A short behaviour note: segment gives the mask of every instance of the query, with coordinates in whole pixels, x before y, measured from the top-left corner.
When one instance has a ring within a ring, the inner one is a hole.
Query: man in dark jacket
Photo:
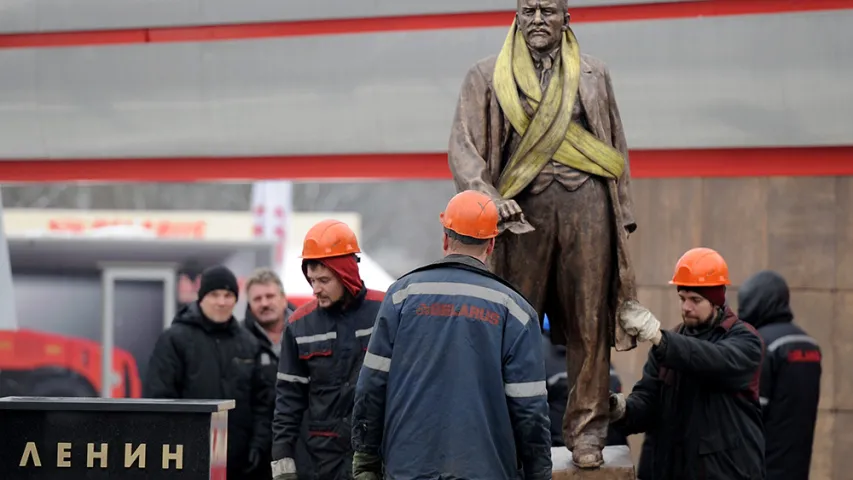
[[[354,389],[384,293],[366,289],[360,276],[356,256],[360,251],[355,234],[342,222],[327,219],[311,228],[304,239],[302,257],[302,268],[316,299],[294,311],[284,330],[276,387],[276,402],[273,423],[273,452],[272,473],[275,480],[294,480],[298,478],[295,457],[301,424],[306,420],[308,429],[306,442],[313,466],[315,478],[325,480],[347,480],[351,478],[352,452],[350,437]]]
[[[546,373],[552,446],[566,446],[563,436],[562,425],[569,397],[569,391],[568,378],[565,370],[566,360],[566,346],[552,343],[550,337],[550,322],[546,314],[543,320],[543,331],[542,340]],[[608,429],[608,433],[606,441],[606,446],[628,445],[626,436],[611,426]],[[622,393],[622,384],[615,371],[611,366],[610,371],[610,392],[617,393]]]
[[[760,398],[765,429],[767,478],[771,480],[805,480],[809,478],[811,455],[820,394],[821,364],[821,351],[816,341],[793,322],[793,314],[789,305],[790,292],[784,278],[772,271],[762,271],[749,278],[740,288],[738,294],[738,316],[755,327],[765,342],[766,352],[760,383]]]
[[[262,268],[255,271],[246,281],[245,288],[247,303],[244,326],[258,341],[261,348],[260,363],[264,379],[269,385],[268,409],[272,420],[275,398],[275,385],[280,353],[282,335],[285,323],[292,313],[285,295],[282,281],[274,271],[268,268]],[[251,478],[246,477],[242,480],[270,480],[271,450],[267,448],[260,467]],[[307,474],[311,472],[303,441],[301,437],[296,457],[297,465],[303,467],[299,470]]]
[[[654,473],[652,469],[654,450],[654,429],[649,429],[644,432],[644,438],[641,448],[639,461],[637,467],[637,480],[653,480]]]
[[[201,276],[198,301],[184,306],[177,314],[171,326],[160,335],[151,357],[148,371],[143,387],[143,397],[150,398],[192,399],[232,399],[236,401],[236,407],[228,412],[228,448],[227,471],[228,478],[241,478],[245,475],[252,475],[260,466],[270,441],[269,385],[264,380],[260,362],[260,348],[254,337],[241,327],[232,314],[238,295],[238,285],[235,275],[225,266],[216,266],[205,270]]]
[[[358,381],[353,418],[354,476],[355,480],[406,479],[443,479],[496,480],[500,479],[551,480],[552,469],[547,396],[540,330],[536,311],[513,287],[487,270],[485,262],[493,250],[499,215],[493,200],[480,192],[466,191],[454,196],[441,216],[445,232],[443,239],[444,259],[403,276],[389,288],[381,308]]]
[[[653,344],[643,371],[643,375],[627,399],[621,394],[611,395],[611,416],[615,427],[627,435],[654,429],[654,441],[651,445],[651,478],[658,480],[760,480],[765,478],[763,429],[759,403],[758,383],[763,353],[763,343],[753,327],[742,321],[726,306],[725,289],[730,284],[727,265],[718,252],[705,248],[689,250],[679,261],[670,284],[676,285],[681,302],[682,323],[673,331],[660,331],[660,322],[638,302],[628,302],[618,313],[619,320],[628,333]]]

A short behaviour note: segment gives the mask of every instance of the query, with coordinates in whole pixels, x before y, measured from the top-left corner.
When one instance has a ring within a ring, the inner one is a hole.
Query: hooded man
[[[227,478],[244,478],[255,474],[260,468],[270,441],[270,385],[264,380],[260,361],[260,348],[255,338],[238,324],[232,313],[238,298],[238,282],[233,272],[224,266],[214,266],[203,271],[199,280],[198,300],[185,305],[179,310],[171,326],[161,334],[152,353],[146,378],[143,387],[143,397],[170,399],[232,399],[236,401],[236,407],[228,412],[228,443]]]
[[[783,277],[772,271],[762,271],[749,278],[738,291],[738,316],[755,327],[767,346],[760,382],[760,400],[765,429],[767,480],[805,480],[809,478],[810,463],[820,394],[821,364],[821,351],[817,342],[793,322],[793,314],[789,305],[789,289]]]
[[[758,384],[763,354],[763,343],[755,329],[739,319],[726,303],[726,286],[730,284],[727,265],[720,253],[708,248],[695,248],[685,253],[678,261],[670,284],[677,287],[683,323],[671,331],[661,331],[659,322],[649,310],[636,302],[629,302],[619,313],[619,320],[628,334],[652,343],[642,377],[629,396],[611,393],[611,422],[626,435],[654,430],[654,440],[644,452],[644,461],[650,462],[650,478],[657,480],[759,480],[765,478],[764,451],[764,435],[760,410]]]
[[[350,438],[354,391],[380,305],[384,297],[382,292],[367,289],[359,274],[357,254],[360,250],[355,234],[345,223],[334,220],[324,220],[311,228],[304,238],[302,256],[302,271],[313,289],[314,300],[296,310],[286,323],[281,344],[281,354],[277,376],[275,412],[273,420],[272,473],[274,480],[296,480],[298,476],[295,462],[296,446],[303,420],[307,422],[308,429],[306,443],[313,465],[315,477],[325,480],[350,479],[353,455]]]

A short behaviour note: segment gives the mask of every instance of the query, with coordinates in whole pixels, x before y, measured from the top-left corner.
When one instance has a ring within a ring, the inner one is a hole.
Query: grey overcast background
[[[362,247],[393,276],[398,276],[419,265],[439,258],[441,230],[437,217],[455,191],[452,181],[439,181],[361,182],[357,183],[294,183],[294,209],[298,212],[323,211],[352,211],[362,215]],[[247,183],[151,183],[147,184],[118,184],[102,185],[60,184],[2,187],[2,206],[9,208],[118,209],[125,210],[216,210],[249,211],[252,185]]]

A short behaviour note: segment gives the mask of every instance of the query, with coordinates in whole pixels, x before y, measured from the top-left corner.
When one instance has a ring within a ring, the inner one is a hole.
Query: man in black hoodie
[[[227,477],[238,479],[257,472],[271,441],[270,385],[264,380],[259,360],[261,352],[257,340],[237,323],[232,314],[238,295],[238,285],[235,275],[225,266],[216,266],[205,270],[201,276],[198,300],[181,307],[170,327],[160,335],[150,359],[149,368],[143,386],[143,397],[174,399],[235,399],[236,407],[228,413],[228,434]]]
[[[766,346],[766,353],[760,380],[760,400],[765,430],[767,480],[782,479],[789,480],[808,479],[820,392],[821,362],[821,351],[817,342],[793,322],[793,314],[789,305],[789,289],[783,277],[773,271],[762,271],[749,278],[738,291],[738,317],[756,327]]]

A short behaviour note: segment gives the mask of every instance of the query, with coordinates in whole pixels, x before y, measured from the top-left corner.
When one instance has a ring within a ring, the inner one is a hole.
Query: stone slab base
[[[600,468],[592,470],[581,470],[572,463],[572,453],[565,447],[553,447],[551,452],[553,467],[552,480],[636,480],[635,468],[632,461],[629,448],[625,446],[609,446],[603,450],[604,463]]]

